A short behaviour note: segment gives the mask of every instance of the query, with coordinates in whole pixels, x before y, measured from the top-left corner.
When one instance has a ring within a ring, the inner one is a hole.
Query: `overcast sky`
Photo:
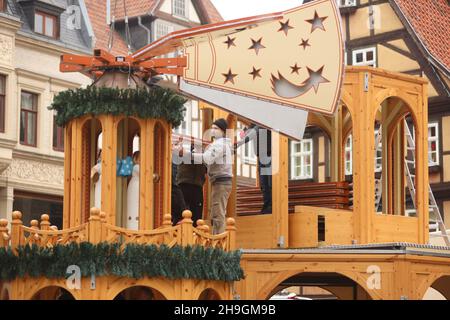
[[[281,11],[299,6],[304,0],[211,0],[216,7],[224,19],[227,20],[240,18],[250,16]]]

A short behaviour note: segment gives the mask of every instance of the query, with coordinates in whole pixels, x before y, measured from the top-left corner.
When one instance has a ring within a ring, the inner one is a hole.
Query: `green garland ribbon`
[[[63,126],[73,119],[86,115],[93,115],[108,114],[117,115],[134,116],[145,119],[147,118],[164,119],[177,128],[182,122],[185,109],[184,104],[188,100],[172,90],[158,87],[130,89],[109,88],[90,86],[89,87],[63,91],[56,95],[51,105],[48,109],[57,111],[56,122],[59,126]]]
[[[40,247],[36,245],[19,247],[16,255],[11,248],[0,248],[0,281],[9,281],[27,276],[33,278],[44,277],[50,279],[61,279],[70,275],[65,273],[70,265],[77,265],[80,269],[83,277],[98,276],[108,276],[108,275],[138,279],[145,277],[164,277],[170,279],[191,279],[224,281],[229,282],[238,281],[244,278],[244,274],[240,265],[241,251],[228,252],[217,248],[207,248],[200,246],[179,246],[169,247],[165,245],[158,246],[154,245],[128,244],[122,251],[119,244],[100,243],[95,245],[88,242],[78,244],[74,243],[67,245],[57,245],[51,248]]]

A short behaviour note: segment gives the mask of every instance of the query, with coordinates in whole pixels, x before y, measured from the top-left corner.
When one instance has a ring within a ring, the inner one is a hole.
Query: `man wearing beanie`
[[[231,140],[226,137],[227,123],[225,119],[218,119],[211,125],[210,133],[214,140],[205,150],[203,153],[193,153],[191,154],[195,164],[206,163],[210,184],[211,182],[211,201],[212,199],[211,215],[213,230],[213,234],[219,234],[225,232],[226,222],[226,210],[228,201],[232,188],[232,160],[233,162]],[[184,150],[180,149],[180,156],[183,156]]]

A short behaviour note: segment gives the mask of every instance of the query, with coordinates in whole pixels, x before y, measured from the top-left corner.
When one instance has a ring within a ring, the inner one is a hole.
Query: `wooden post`
[[[428,93],[427,84],[422,84],[422,93],[421,102],[417,107],[416,119],[419,119],[416,128],[417,128],[415,137],[416,151],[416,206],[419,220],[418,227],[418,243],[425,244],[429,242],[429,195],[428,152]]]
[[[237,153],[233,152],[232,155],[233,161],[232,168],[233,172],[232,185],[232,190],[228,201],[227,208],[227,217],[236,217],[236,212],[237,194],[236,196],[237,188]],[[234,133],[237,127],[237,117],[230,114],[227,119],[228,126],[228,130],[233,130],[228,132]],[[226,136],[231,140],[232,146],[235,142],[235,136],[233,133],[231,136]]]
[[[348,92],[352,97],[352,103],[347,106],[352,111],[353,119],[353,153],[354,157],[353,162],[354,176],[354,217],[355,239],[358,243],[365,244],[371,242],[372,232],[372,221],[374,214],[375,201],[374,180],[374,125],[375,117],[374,113],[371,89],[372,85],[369,73],[368,76],[369,89],[365,88],[365,72],[357,72],[348,76],[347,79],[353,82],[352,86]]]
[[[117,135],[114,130],[115,126],[115,117],[108,115],[103,115],[99,117],[101,121],[103,130],[102,143],[102,159],[101,202],[101,210],[107,213],[107,222],[113,225],[116,225],[116,204],[115,200],[116,194],[116,174],[115,170],[116,166],[117,140]]]
[[[288,235],[289,227],[288,188],[288,169],[289,163],[288,142],[288,138],[274,131],[272,133],[272,199],[273,237],[272,244],[273,248],[280,247],[288,248],[289,233]]]
[[[13,250],[14,250],[23,244],[23,232],[22,228],[21,228],[23,224],[21,218],[22,220],[22,213],[18,211],[16,211],[12,213],[11,232],[11,246]]]
[[[8,220],[4,219],[0,219],[0,248],[5,247],[7,247],[9,244],[10,237],[8,227]]]
[[[90,211],[89,225],[88,228],[88,237],[89,241],[93,244],[97,244],[101,242],[102,238],[102,224],[100,216],[100,209],[96,208],[92,208]]]
[[[191,218],[192,218],[192,212],[188,210],[185,210],[182,214],[183,220],[182,218],[181,225],[181,244],[184,248],[184,246],[192,245],[193,243],[193,222]]]
[[[64,129],[64,144],[65,148],[64,157],[64,195],[63,200],[65,205],[63,207],[63,228],[69,228],[70,222],[70,214],[71,192],[71,174],[72,142],[73,144],[72,135],[72,130],[73,122],[69,122]]]
[[[343,109],[342,106],[339,106],[334,117],[332,119],[332,126],[331,146],[331,180],[336,182],[341,181],[345,179],[345,174],[343,160],[344,160],[343,153],[343,146],[342,142],[343,138],[343,122],[342,113]]]
[[[230,251],[235,250],[236,246],[236,223],[234,219],[232,218],[228,218],[227,221],[226,232],[228,232],[228,244],[227,249]]]
[[[153,200],[154,188],[153,176],[154,170],[154,157],[153,153],[154,139],[154,125],[155,123],[153,119],[147,119],[142,121],[140,142],[141,155],[140,156],[140,198],[139,227],[140,230],[149,230],[153,229],[154,205],[153,206],[154,198]]]
[[[50,219],[49,215],[45,214],[44,213],[41,217],[40,229],[43,230],[50,230],[50,224],[51,226]]]

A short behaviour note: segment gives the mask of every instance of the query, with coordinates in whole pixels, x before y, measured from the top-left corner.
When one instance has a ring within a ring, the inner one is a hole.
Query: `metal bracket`
[[[284,236],[280,236],[278,240],[278,247],[283,248],[285,247],[285,241]]]
[[[365,73],[364,74],[364,92],[368,92],[369,90],[369,73],[367,72]]]
[[[92,274],[91,277],[91,284],[90,288],[91,290],[95,290],[96,288],[96,278],[95,274]]]

